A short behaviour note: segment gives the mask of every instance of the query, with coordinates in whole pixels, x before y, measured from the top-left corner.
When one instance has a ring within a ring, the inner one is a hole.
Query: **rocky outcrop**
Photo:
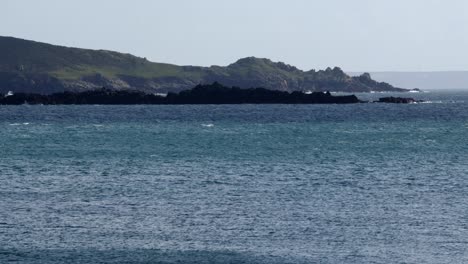
[[[198,85],[194,88],[190,90],[186,90],[179,93],[170,93],[165,96],[150,94],[137,91],[125,90],[117,91],[104,88],[96,90],[75,93],[71,92],[54,93],[50,95],[32,94],[27,93],[7,94],[0,98],[0,104],[8,105],[31,104],[57,105],[58,104],[167,104],[347,104],[360,102],[357,97],[353,95],[347,96],[334,96],[329,93],[317,92],[308,94],[300,92],[290,92],[268,90],[263,88],[257,88],[243,89],[236,87],[229,88],[218,83],[214,83],[210,85]]]
[[[392,97],[391,97],[382,97],[384,98],[379,98],[379,100],[374,102],[381,103],[389,103],[406,104],[422,102],[425,102],[422,100],[416,100],[413,98]]]

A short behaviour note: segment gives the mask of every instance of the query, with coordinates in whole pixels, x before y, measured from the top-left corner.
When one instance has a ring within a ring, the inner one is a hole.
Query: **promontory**
[[[289,92],[299,91],[306,92],[369,92],[373,91],[380,92],[386,91],[399,92],[408,90],[394,87],[386,83],[374,81],[369,74],[365,73],[359,76],[352,77],[343,72],[339,67],[329,68],[322,70],[302,70],[282,62],[274,62],[268,59],[252,57],[243,58],[227,66],[213,66],[209,67],[189,66],[179,66],[171,64],[151,62],[146,59],[128,54],[105,50],[95,50],[65,47],[10,37],[0,37],[0,93],[17,92],[44,94],[49,94],[68,91],[73,92],[80,92],[98,89],[104,87],[113,90],[133,90],[148,93],[160,93],[177,92],[193,88],[199,84],[210,84],[214,82],[218,82],[226,86],[235,86],[242,89],[256,87]]]

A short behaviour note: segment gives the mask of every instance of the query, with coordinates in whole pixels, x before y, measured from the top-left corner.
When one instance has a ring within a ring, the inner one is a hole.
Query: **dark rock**
[[[411,92],[421,92],[423,91],[418,88],[414,88],[408,91]]]
[[[168,93],[166,97],[133,90],[122,90],[118,91],[104,88],[92,91],[78,92],[66,92],[56,93],[49,95],[18,93],[5,97],[0,97],[0,104],[7,105],[30,104],[42,104],[46,105],[63,104],[110,104],[114,105],[123,104],[344,104],[357,103],[361,102],[355,95],[343,96],[334,96],[327,92],[315,92],[308,94],[297,91],[291,93],[282,91],[269,90],[262,88],[258,88],[242,89],[238,87],[226,87],[216,82],[210,85],[198,85],[194,88],[190,90],[186,90],[179,93]]]
[[[407,104],[414,103],[423,102],[423,100],[416,100],[413,98],[392,97],[391,97],[382,97],[384,98],[379,98],[379,100],[375,102],[382,103],[390,103]]]

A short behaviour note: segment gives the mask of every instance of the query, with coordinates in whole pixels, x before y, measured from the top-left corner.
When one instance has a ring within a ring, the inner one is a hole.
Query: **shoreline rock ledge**
[[[417,100],[413,98],[395,97],[382,97],[384,98],[379,98],[379,100],[377,101],[373,101],[376,103],[390,103],[403,104],[420,103],[425,101],[423,100]]]

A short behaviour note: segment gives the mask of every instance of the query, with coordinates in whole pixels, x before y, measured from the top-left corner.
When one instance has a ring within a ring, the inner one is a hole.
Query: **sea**
[[[0,106],[0,263],[309,263],[415,263],[468,263],[468,91],[447,91],[404,94],[356,94],[361,100],[373,100],[383,96],[402,96],[423,99],[426,103],[404,104],[300,105],[154,105],[110,106],[99,105],[49,106],[34,105]]]

